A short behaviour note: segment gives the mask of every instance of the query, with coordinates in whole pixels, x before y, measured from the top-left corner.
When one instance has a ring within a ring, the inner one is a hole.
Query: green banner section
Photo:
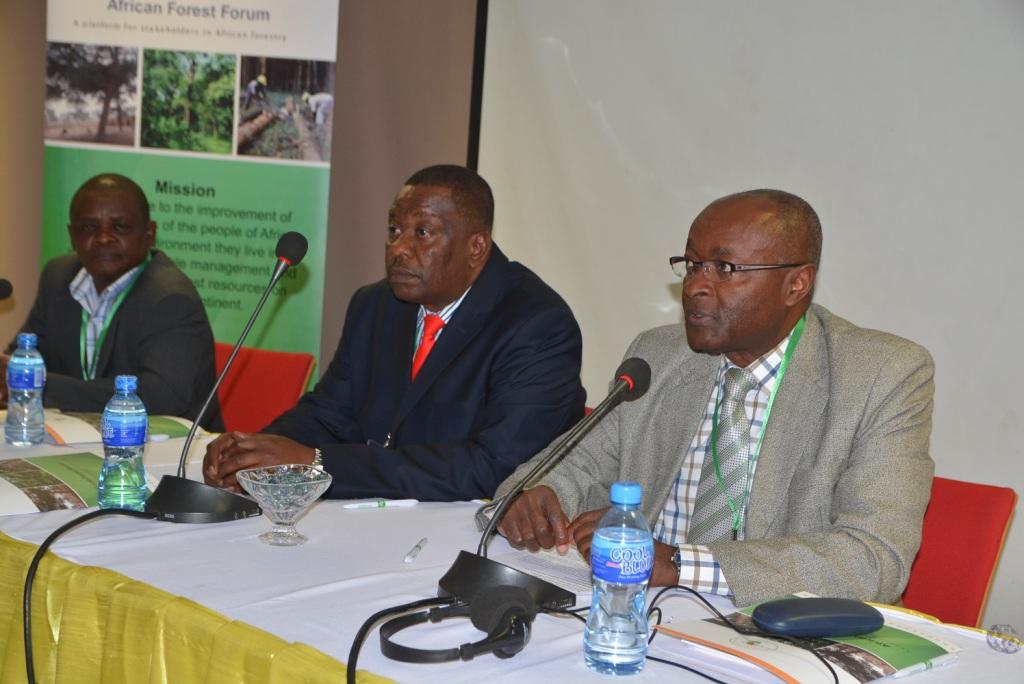
[[[208,156],[169,155],[46,144],[45,158],[42,262],[71,250],[67,229],[69,203],[74,192],[86,179],[103,172],[116,172],[134,179],[148,195],[153,220],[157,223],[157,247],[167,253],[194,282],[206,306],[216,340],[234,344],[266,286],[276,261],[275,246],[280,235],[292,229],[304,234],[312,248],[298,268],[290,269],[274,290],[246,342],[247,346],[312,354],[318,360],[324,283],[324,253],[321,247],[326,241],[329,166],[212,158]]]
[[[103,459],[95,454],[87,452],[79,453],[29,457],[27,461],[41,470],[48,473],[68,486],[84,501],[86,506],[97,506],[97,485]]]

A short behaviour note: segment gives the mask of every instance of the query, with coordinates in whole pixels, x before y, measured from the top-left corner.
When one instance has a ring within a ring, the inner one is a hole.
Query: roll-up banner
[[[234,343],[269,280],[277,238],[292,229],[306,235],[311,249],[299,268],[288,271],[245,344],[261,348],[307,352],[319,356],[339,0],[260,0],[207,3],[172,0],[149,2],[118,0],[48,0],[43,232],[42,261],[70,251],[67,210],[73,193],[89,176],[112,171],[133,178],[146,192],[157,228],[156,247],[167,253],[194,282],[206,306],[217,340]]]

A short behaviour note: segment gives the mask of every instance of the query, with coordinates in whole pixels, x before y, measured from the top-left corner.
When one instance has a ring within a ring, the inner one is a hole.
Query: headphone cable
[[[654,606],[667,591],[676,589],[688,592],[696,597],[723,622],[736,632],[744,636],[753,636],[784,641],[813,654],[828,670],[831,674],[835,684],[839,684],[838,674],[831,663],[823,656],[814,649],[806,648],[800,644],[800,639],[784,635],[774,634],[759,630],[743,630],[731,621],[702,595],[691,587],[680,585],[664,587],[657,592],[652,600],[648,612],[648,619],[655,610],[659,611],[656,625],[661,623],[661,609]],[[691,669],[679,664],[658,658],[646,656],[650,659],[686,669]],[[653,630],[648,642],[652,642],[658,631]],[[698,672],[698,674],[714,681],[719,681]]]
[[[31,632],[31,593],[38,566],[47,550],[61,535],[79,525],[96,518],[108,515],[122,515],[150,519],[154,519],[158,516],[155,512],[138,511],[127,509],[111,508],[113,509],[99,509],[80,516],[59,527],[53,532],[41,543],[30,564],[26,576],[23,598],[23,626],[26,673],[28,684],[35,684],[32,637]]]
[[[398,606],[385,609],[373,614],[362,624],[353,641],[346,666],[346,680],[348,684],[356,684],[356,666],[360,650],[369,632],[375,624],[386,617],[394,616],[423,607],[450,604],[454,602],[454,598],[449,597],[445,598],[434,598],[422,599]]]

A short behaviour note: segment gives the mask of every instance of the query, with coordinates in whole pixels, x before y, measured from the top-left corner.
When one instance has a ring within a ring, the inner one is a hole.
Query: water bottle
[[[615,482],[611,488],[611,507],[601,519],[593,536],[591,548],[591,563],[593,587],[592,600],[584,632],[584,654],[586,666],[599,673],[618,675],[635,674],[643,669],[647,652],[649,629],[646,613],[646,590],[654,559],[653,541],[649,526],[639,508],[642,493],[640,484],[632,482]]]
[[[102,439],[104,446],[104,460],[98,481],[98,504],[100,508],[121,508],[142,510],[149,493],[147,487],[143,461],[143,452],[148,430],[147,411],[136,393],[138,384],[137,377],[130,375],[120,375],[115,378],[115,394],[108,402],[103,412],[101,424]]]
[[[42,402],[42,396],[45,383],[46,372],[43,358],[37,349],[37,336],[32,333],[20,333],[17,337],[17,349],[10,358],[7,369],[8,405],[5,426],[5,442],[17,446],[25,446],[42,443],[44,435],[44,412]]]

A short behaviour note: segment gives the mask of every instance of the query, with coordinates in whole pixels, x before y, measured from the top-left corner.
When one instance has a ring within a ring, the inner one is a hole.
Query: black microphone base
[[[465,551],[461,551],[455,562],[439,582],[439,596],[452,596],[460,601],[468,603],[481,591],[509,585],[520,587],[530,595],[540,609],[564,609],[574,606],[576,601],[575,594],[548,582],[487,558]]]
[[[224,522],[261,515],[261,510],[257,503],[247,498],[228,491],[184,478],[164,475],[156,489],[146,502],[145,511],[155,514],[156,519],[181,523],[211,523]]]

